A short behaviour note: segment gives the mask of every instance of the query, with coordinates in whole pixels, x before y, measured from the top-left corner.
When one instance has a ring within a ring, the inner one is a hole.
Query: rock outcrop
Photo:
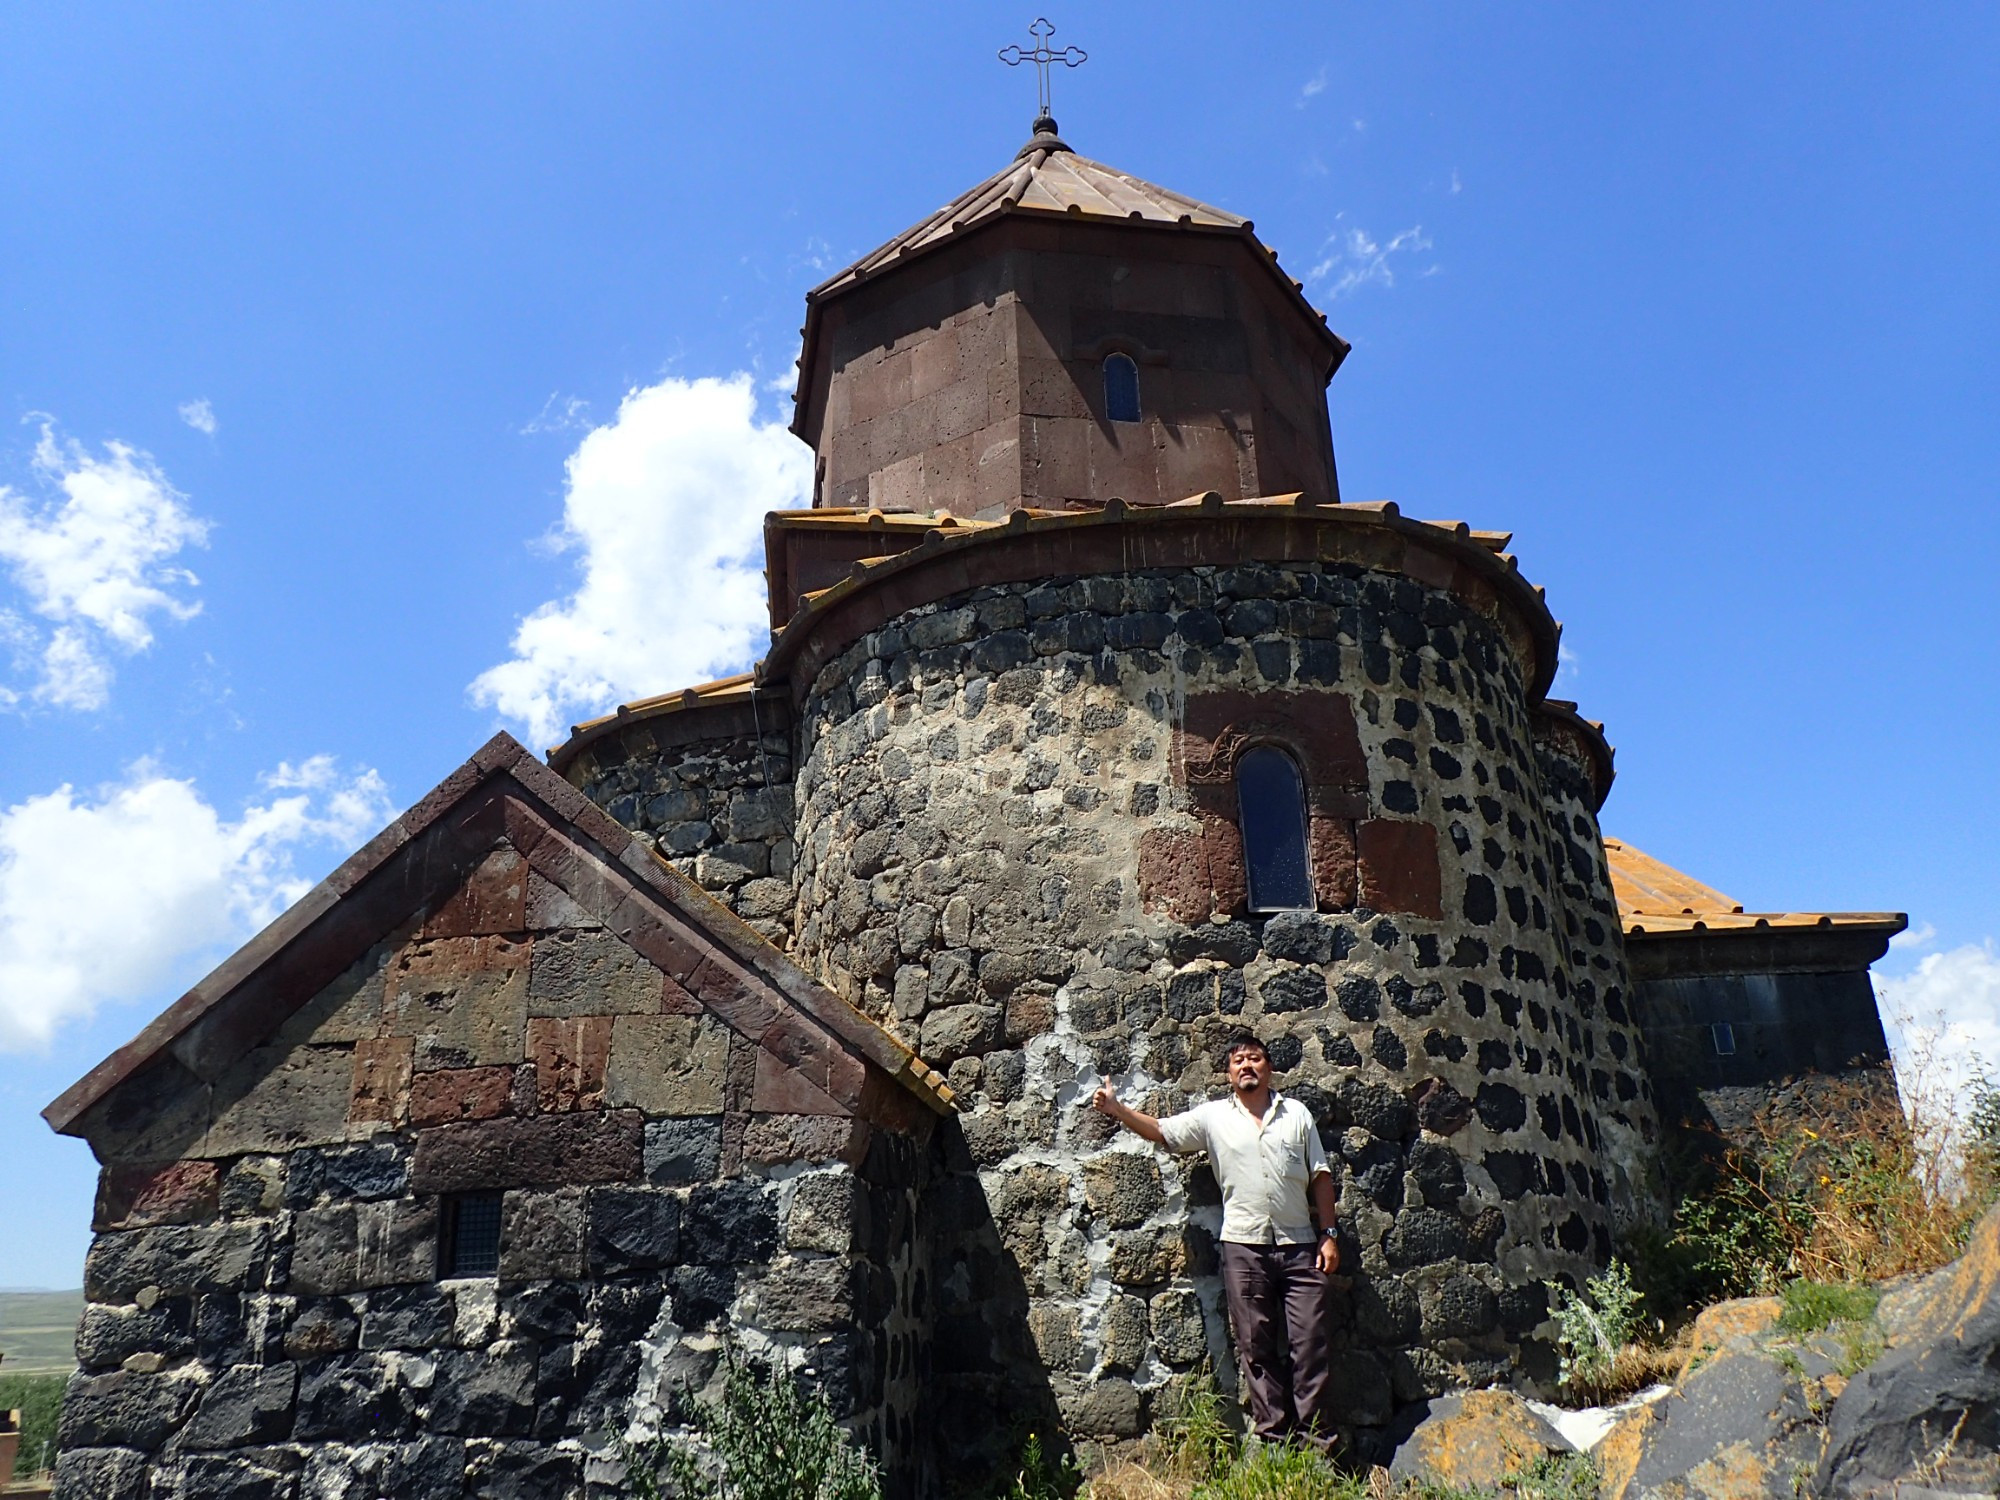
[[[1854,1377],[1831,1410],[1826,1451],[1817,1473],[1816,1491],[1834,1500],[1906,1493],[1912,1481],[1929,1489],[1991,1495],[2000,1491],[2000,1207],[1983,1218],[1961,1260],[1885,1300],[1877,1316],[1888,1345],[1882,1356]]]

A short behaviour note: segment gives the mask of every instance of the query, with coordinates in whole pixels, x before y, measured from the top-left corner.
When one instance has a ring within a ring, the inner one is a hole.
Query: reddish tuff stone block
[[[410,1037],[363,1038],[354,1045],[353,1080],[347,1119],[353,1123],[400,1124],[405,1116],[412,1074],[414,1042]]]
[[[534,1065],[538,1108],[546,1114],[601,1109],[615,1019],[609,1015],[572,1018],[534,1017],[528,1023],[528,1057]]]
[[[1314,892],[1320,909],[1328,911],[1346,910],[1356,905],[1358,876],[1354,824],[1350,819],[1325,817],[1315,814],[1309,821],[1308,843]]]
[[[865,1126],[858,1120],[815,1113],[797,1114],[759,1114],[753,1115],[745,1128],[741,1150],[745,1162],[767,1165],[794,1162],[821,1162],[843,1159],[854,1165],[859,1158],[858,1146],[867,1139]]]
[[[1202,838],[1197,833],[1183,829],[1154,828],[1143,831],[1139,843],[1139,886],[1142,903],[1147,910],[1159,912],[1176,922],[1191,923],[1205,919],[1213,909]]]
[[[1229,690],[1189,695],[1177,740],[1176,762],[1188,784],[1232,784],[1236,762],[1244,750],[1259,742],[1275,742],[1290,752],[1299,763],[1309,793],[1317,805],[1329,793],[1367,787],[1367,760],[1360,744],[1351,702],[1344,694],[1329,692],[1278,693]]]
[[[495,849],[472,871],[463,884],[437,907],[420,931],[423,938],[450,938],[524,932],[526,928],[527,864],[513,848],[503,845]]]
[[[849,1113],[817,1083],[797,1069],[787,1066],[769,1053],[760,1051],[756,1058],[751,1108],[758,1113],[769,1114],[843,1116]]]
[[[482,1120],[511,1113],[514,1072],[512,1066],[496,1066],[439,1070],[414,1074],[410,1086],[408,1117],[410,1125],[422,1127],[464,1120]]]
[[[557,1186],[629,1180],[641,1174],[643,1116],[635,1109],[539,1116],[529,1119],[507,1118],[439,1126],[417,1133],[411,1175],[412,1190],[419,1193],[441,1193],[527,1186]]]
[[[178,1161],[165,1164],[111,1166],[101,1173],[93,1228],[99,1231],[165,1224],[184,1224],[212,1219],[217,1212],[220,1170],[213,1161]]]
[[[1435,827],[1416,820],[1366,819],[1356,825],[1360,903],[1378,911],[1438,919],[1442,916],[1441,883]]]

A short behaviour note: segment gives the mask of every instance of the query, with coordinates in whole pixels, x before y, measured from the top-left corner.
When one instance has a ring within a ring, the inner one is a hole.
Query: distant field
[[[41,1373],[66,1373],[74,1368],[74,1335],[83,1304],[83,1293],[79,1290],[55,1292],[0,1292],[0,1372],[9,1375]]]

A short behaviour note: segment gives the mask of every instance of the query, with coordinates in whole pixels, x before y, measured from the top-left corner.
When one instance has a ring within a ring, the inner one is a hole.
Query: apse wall
[[[1214,1045],[1240,1023],[1269,1037],[1284,1089],[1306,1101],[1346,1163],[1341,1210],[1355,1253],[1343,1290],[1339,1407],[1367,1434],[1396,1404],[1512,1372],[1553,1379],[1542,1279],[1595,1271],[1642,1182],[1651,1111],[1629,1028],[1613,1001],[1623,977],[1594,825],[1536,751],[1527,650],[1488,592],[1425,585],[1377,566],[1299,560],[1013,578],[894,607],[845,644],[793,656],[798,745],[794,955],[853,1003],[890,1024],[957,1088],[966,1147],[1004,1241],[1007,1265],[988,1265],[934,1224],[942,1382],[989,1390],[1014,1355],[984,1293],[1018,1276],[1035,1345],[1073,1432],[1139,1431],[1160,1391],[1206,1362],[1230,1372],[1215,1269],[1216,1189],[1204,1166],[1167,1160],[1084,1107],[1099,1077],[1158,1114],[1220,1092]],[[1319,912],[1247,915],[1230,777],[1235,755],[1257,742],[1284,745],[1306,770]],[[908,575],[894,597],[919,600],[925,584]]]

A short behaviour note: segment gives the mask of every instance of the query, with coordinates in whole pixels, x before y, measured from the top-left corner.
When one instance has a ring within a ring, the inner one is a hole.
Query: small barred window
[[[482,1277],[497,1275],[501,1234],[501,1194],[493,1192],[460,1194],[446,1198],[442,1205],[442,1241],[440,1247],[440,1275],[445,1278]]]
[[[1138,371],[1134,361],[1128,355],[1113,353],[1104,360],[1103,369],[1105,409],[1108,420],[1115,422],[1139,422],[1141,415]]]
[[[1291,756],[1271,746],[1255,746],[1237,762],[1236,783],[1250,910],[1257,911],[1312,910],[1315,904],[1310,873],[1303,778]]]

